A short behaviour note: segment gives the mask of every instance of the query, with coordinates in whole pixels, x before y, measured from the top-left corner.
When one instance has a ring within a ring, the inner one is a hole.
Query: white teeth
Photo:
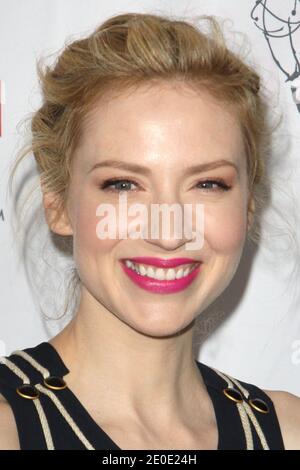
[[[140,265],[139,270],[140,274],[142,275],[146,275],[147,271],[145,267],[142,265]]]
[[[154,270],[151,266],[147,268],[147,273],[145,274],[149,277],[155,278],[155,272]]]
[[[165,280],[165,271],[161,268],[160,268],[156,270],[155,275],[156,279],[161,280]]]
[[[178,279],[183,277],[183,270],[181,267],[176,273],[176,279]]]
[[[176,278],[176,274],[174,269],[170,268],[171,269],[168,269],[166,276],[166,280],[174,280]]]
[[[183,275],[185,276],[189,273],[190,269],[188,266],[184,271]]]
[[[191,264],[190,266],[186,267],[186,269],[180,268],[176,271],[175,269],[171,268],[167,269],[159,268],[155,269],[154,267],[150,266],[145,267],[144,265],[135,263],[129,260],[125,261],[126,266],[130,268],[139,274],[143,276],[150,277],[154,279],[161,280],[170,280],[179,279],[186,276],[194,269],[195,265]]]

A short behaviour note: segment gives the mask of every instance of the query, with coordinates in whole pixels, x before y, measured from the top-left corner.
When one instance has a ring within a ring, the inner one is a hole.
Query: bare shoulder
[[[288,392],[283,391],[279,391],[263,390],[270,398],[273,402],[280,426],[283,439],[286,450],[300,450],[300,397]]]
[[[20,448],[18,434],[15,420],[13,412],[9,404],[0,393],[0,450],[19,450]]]

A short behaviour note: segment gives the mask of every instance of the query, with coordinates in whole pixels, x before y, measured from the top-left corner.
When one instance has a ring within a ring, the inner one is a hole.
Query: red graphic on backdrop
[[[3,117],[3,104],[5,104],[5,84],[3,80],[0,80],[0,138],[2,135],[2,131],[3,125],[2,127]]]
[[[3,124],[2,126],[3,120],[3,106],[5,103],[5,82],[2,80],[0,80],[0,137],[1,137],[3,133],[2,134]]]
[[[0,79],[0,138],[2,135],[2,82]]]

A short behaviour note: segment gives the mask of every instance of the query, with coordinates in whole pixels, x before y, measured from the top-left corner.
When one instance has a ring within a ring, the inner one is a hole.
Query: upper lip
[[[150,265],[163,268],[171,268],[176,267],[180,265],[191,263],[199,263],[199,260],[197,260],[189,258],[181,258],[165,259],[153,257],[136,257],[132,258],[124,258],[123,261],[128,260],[129,260],[135,263],[144,264]]]

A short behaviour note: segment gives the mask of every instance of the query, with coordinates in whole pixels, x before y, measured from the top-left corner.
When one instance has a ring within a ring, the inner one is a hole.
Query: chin
[[[155,337],[159,338],[177,336],[189,329],[193,326],[195,320],[193,317],[192,322],[189,318],[184,321],[184,319],[175,318],[174,313],[172,318],[167,318],[166,314],[165,314],[159,318],[158,317],[145,320],[145,317],[139,321],[126,321],[127,325],[134,329],[137,332],[143,335],[151,337]]]

